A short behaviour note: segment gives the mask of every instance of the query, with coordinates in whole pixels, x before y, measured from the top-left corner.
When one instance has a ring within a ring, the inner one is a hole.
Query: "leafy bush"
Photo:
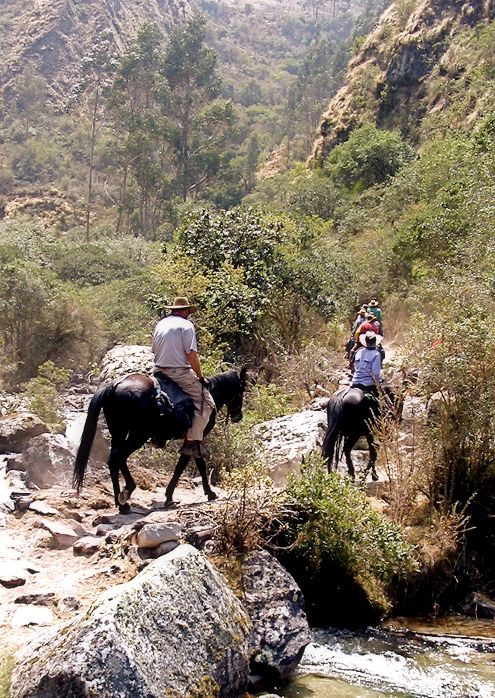
[[[39,367],[37,377],[33,378],[25,385],[24,389],[30,409],[36,414],[50,427],[55,431],[60,430],[63,426],[63,410],[64,404],[60,394],[60,390],[67,385],[71,374],[71,370],[58,367],[51,361],[47,361]]]
[[[380,616],[390,610],[392,604],[390,596],[392,582],[410,573],[416,567],[413,550],[399,526],[373,510],[366,495],[351,482],[335,473],[328,474],[320,457],[312,456],[301,468],[301,476],[291,476],[286,493],[298,514],[296,519],[289,525],[290,533],[287,541],[293,545],[295,554],[311,579],[320,577],[321,581],[327,576],[350,580],[364,592],[369,604]],[[333,597],[331,603],[337,603]]]
[[[60,282],[53,273],[30,262],[16,261],[4,266],[0,278],[0,349],[3,356],[2,378],[7,381],[26,380],[36,373],[40,364],[49,359],[63,365],[84,363],[92,357],[94,348],[94,338],[98,331],[98,324],[94,315],[84,306],[72,288]]]
[[[462,318],[453,317],[430,320],[423,328],[426,339],[416,341],[422,349],[419,355],[422,369],[422,390],[428,395],[435,395],[435,412],[428,426],[423,432],[424,462],[428,475],[428,494],[433,505],[446,515],[456,511],[468,516],[473,529],[468,537],[484,550],[493,548],[495,543],[491,521],[494,513],[493,494],[495,485],[495,373],[491,343],[486,341],[492,331],[490,319],[477,307],[470,307],[463,303]]]
[[[325,170],[332,179],[350,189],[363,190],[377,183],[383,182],[394,175],[402,166],[413,158],[414,152],[410,146],[404,142],[399,133],[379,130],[374,124],[365,124],[351,133],[348,141],[334,148],[326,159]]]

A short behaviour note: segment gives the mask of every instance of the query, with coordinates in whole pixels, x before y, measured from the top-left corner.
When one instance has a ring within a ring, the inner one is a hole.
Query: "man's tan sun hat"
[[[379,335],[372,331],[368,331],[362,334],[359,338],[360,343],[365,347],[374,346],[379,346],[383,340],[383,336]]]
[[[176,297],[172,305],[165,305],[164,308],[168,310],[184,310],[188,309],[192,313],[196,312],[198,306],[190,304],[187,297]]]
[[[371,299],[369,302],[368,307],[375,307],[379,306],[379,303],[375,300],[377,299]]]

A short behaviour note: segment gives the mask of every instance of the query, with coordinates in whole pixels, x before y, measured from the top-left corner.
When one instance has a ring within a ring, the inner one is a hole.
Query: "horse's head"
[[[237,386],[232,397],[226,402],[228,417],[235,423],[242,421],[243,414],[242,410],[244,393],[246,385],[246,381],[247,367],[243,366],[239,372],[236,371],[237,377]]]
[[[243,416],[242,409],[244,392],[246,387],[246,381],[247,367],[243,367],[240,371],[235,370],[231,370],[210,379],[210,389],[216,405],[219,410],[224,404],[227,408],[227,416],[235,423],[240,422]]]

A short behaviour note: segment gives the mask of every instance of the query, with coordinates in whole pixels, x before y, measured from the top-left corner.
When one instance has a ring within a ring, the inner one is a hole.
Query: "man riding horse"
[[[333,465],[337,467],[342,449],[351,478],[356,477],[351,456],[351,450],[361,435],[366,437],[369,449],[369,461],[364,474],[371,470],[372,480],[378,479],[375,467],[377,456],[374,440],[373,427],[379,414],[378,385],[380,379],[381,357],[379,348],[383,337],[370,330],[360,337],[361,346],[357,351],[355,357],[355,372],[349,389],[345,388],[339,390],[331,397],[327,408],[328,426],[323,445],[322,454],[330,471]]]
[[[206,458],[208,454],[206,446],[203,441],[205,429],[215,408],[215,404],[208,388],[208,384],[203,375],[198,350],[195,327],[188,317],[196,311],[196,306],[191,305],[186,297],[176,297],[172,306],[165,306],[171,313],[157,323],[153,334],[152,349],[155,359],[155,373],[162,374],[174,382],[193,399],[195,410],[191,425],[181,450],[182,454],[198,458]]]

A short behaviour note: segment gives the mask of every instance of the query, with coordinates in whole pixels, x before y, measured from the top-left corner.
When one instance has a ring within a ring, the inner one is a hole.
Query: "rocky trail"
[[[108,445],[102,430],[97,433],[91,456],[87,480],[79,496],[71,487],[72,467],[86,412],[94,387],[80,385],[72,388],[66,396],[66,428],[63,434],[50,433],[37,417],[20,409],[0,417],[0,500],[0,650],[4,656],[14,654],[46,630],[87,616],[101,592],[132,579],[152,561],[170,552],[184,542],[201,549],[213,535],[215,516],[228,495],[215,487],[218,497],[214,503],[206,501],[198,478],[183,477],[174,498],[179,503],[172,509],[164,509],[166,476],[150,466],[133,464],[131,468],[140,485],[132,495],[132,515],[116,515],[106,461]],[[316,397],[304,410],[257,425],[253,433],[266,455],[272,479],[278,487],[283,487],[288,473],[298,470],[302,459],[313,450],[319,451],[325,433],[327,397]],[[103,364],[102,374],[106,380],[144,366],[149,358],[147,348],[120,348],[111,351]],[[358,478],[367,460],[367,450],[353,451]],[[369,494],[377,493],[387,480],[387,473],[379,471],[379,483],[369,483]],[[333,379],[341,386],[348,381],[347,371],[339,369]]]

